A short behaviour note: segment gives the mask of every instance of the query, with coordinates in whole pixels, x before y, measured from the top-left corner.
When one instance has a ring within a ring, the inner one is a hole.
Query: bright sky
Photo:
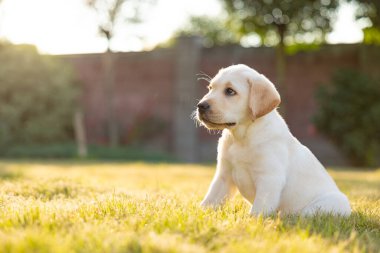
[[[27,43],[36,45],[42,53],[58,54],[104,52],[107,43],[98,34],[94,13],[84,5],[84,0],[4,0],[0,7],[0,38],[4,38],[16,44]],[[158,43],[166,41],[176,29],[183,25],[189,15],[200,15],[205,14],[214,16],[220,14],[221,10],[218,0],[157,0],[156,4],[147,13],[144,23],[125,28],[119,31],[112,44],[113,49],[119,51],[137,51],[150,48]],[[340,9],[338,20],[334,26],[334,30],[328,37],[329,43],[354,43],[362,40],[363,35],[361,29],[363,25],[355,22],[354,13],[354,6],[346,4]]]

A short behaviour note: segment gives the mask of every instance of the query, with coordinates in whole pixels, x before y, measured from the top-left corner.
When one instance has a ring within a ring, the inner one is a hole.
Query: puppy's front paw
[[[206,203],[203,201],[198,205],[203,208],[206,207]]]
[[[266,218],[271,216],[275,213],[273,212],[250,212],[250,215],[254,217],[261,217]]]
[[[276,211],[270,209],[268,210],[259,209],[255,208],[251,208],[250,213],[251,216],[258,217],[268,217],[272,215],[276,214]]]
[[[200,203],[200,207],[204,209],[209,209],[207,208],[216,209],[220,206],[220,204],[212,202],[213,201],[204,200]]]
[[[205,200],[204,200],[200,203],[200,207],[203,208],[208,208],[213,206],[211,203]]]

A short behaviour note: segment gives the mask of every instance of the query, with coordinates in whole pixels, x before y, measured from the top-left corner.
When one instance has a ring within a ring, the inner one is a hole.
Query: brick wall
[[[166,150],[171,150],[171,126],[174,100],[173,89],[175,81],[175,57],[173,52],[169,50],[161,50],[161,51],[134,53],[118,53],[113,55],[115,80],[115,89],[114,87],[116,114],[120,131],[121,143],[126,144],[130,142],[133,137],[131,132],[135,130],[137,122],[141,122],[148,118],[160,119],[166,123],[166,128],[156,140],[149,140],[156,145],[161,146]],[[103,58],[101,54],[94,54],[92,55],[76,55],[64,56],[65,59],[73,63],[74,68],[80,82],[83,86],[82,101],[85,117],[85,124],[89,143],[96,144],[106,144],[108,140],[107,131],[106,87],[104,87],[104,77]]]
[[[121,142],[128,145],[133,139],[134,129],[142,127],[140,122],[147,122],[151,119],[159,119],[165,122],[165,127],[155,136],[141,142],[145,147],[172,152],[185,161],[200,161],[215,160],[217,135],[211,135],[201,127],[192,132],[193,124],[189,114],[206,91],[206,81],[197,81],[196,73],[204,72],[211,76],[215,75],[220,68],[239,63],[247,64],[265,75],[275,83],[275,51],[271,48],[244,48],[237,46],[227,46],[208,49],[199,46],[197,39],[189,38],[175,48],[135,53],[114,53],[115,93],[116,114],[121,132]],[[339,68],[348,67],[376,72],[380,64],[380,48],[358,45],[327,45],[316,51],[302,52],[287,57],[286,94],[281,94],[286,105],[286,120],[293,134],[316,153],[322,162],[329,164],[344,164],[345,160],[333,146],[316,132],[310,120],[317,108],[314,98],[314,93],[317,86],[327,82],[334,71]],[[107,140],[106,127],[107,113],[105,106],[103,54],[63,56],[72,63],[83,86],[83,97],[82,101],[85,113],[85,121],[89,143],[105,144]],[[186,125],[186,131],[180,131]]]

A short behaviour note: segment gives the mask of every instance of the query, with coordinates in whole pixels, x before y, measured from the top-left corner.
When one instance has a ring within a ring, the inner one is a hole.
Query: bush
[[[378,161],[378,156],[380,148],[380,83],[366,75],[353,70],[340,70],[333,76],[331,84],[325,86],[321,86],[317,93],[317,99],[320,109],[314,118],[317,128],[324,134],[331,138],[337,145],[344,152],[354,165],[369,166],[375,165]]]
[[[76,97],[78,93],[70,67],[52,56],[40,55],[34,47],[25,45],[19,46],[8,44],[0,44],[0,148],[6,148],[10,145],[48,144],[51,143],[63,142],[73,139],[73,131],[72,122],[75,105]]]

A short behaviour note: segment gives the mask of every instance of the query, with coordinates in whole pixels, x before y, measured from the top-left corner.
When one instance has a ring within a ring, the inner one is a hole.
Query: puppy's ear
[[[249,78],[248,81],[250,88],[249,107],[252,115],[252,119],[254,120],[265,115],[273,110],[280,104],[281,100],[280,96],[278,92],[272,82],[263,75],[260,75],[254,78]]]

